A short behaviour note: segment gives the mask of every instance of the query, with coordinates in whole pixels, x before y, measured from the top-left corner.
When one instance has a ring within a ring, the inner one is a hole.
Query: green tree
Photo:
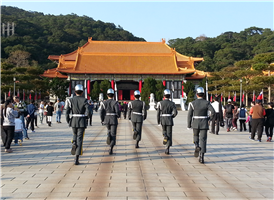
[[[69,82],[67,80],[61,79],[57,77],[53,78],[49,83],[49,86],[50,94],[54,95],[61,99],[65,99],[67,95],[67,89],[69,86]]]
[[[104,80],[100,83],[100,93],[103,93],[104,95],[104,99],[107,99],[107,91],[110,87],[111,89],[111,83],[107,80],[106,79]]]
[[[93,87],[90,95],[92,99],[98,101],[99,97],[99,95],[101,92],[100,91],[100,87],[97,81],[95,81],[93,85]]]
[[[155,94],[157,90],[156,87],[157,82],[156,81],[154,78],[149,77],[144,80],[144,85],[142,89],[141,96],[142,102],[143,100],[146,104],[147,106],[149,103],[149,98],[151,93],[154,93]]]
[[[155,81],[157,82],[156,85],[155,100],[157,101],[161,101],[163,97],[163,93],[166,88],[165,87],[163,84],[164,83],[160,80]]]
[[[187,98],[186,104],[187,104],[192,101],[194,100],[194,96],[195,92],[194,94],[195,85],[192,83],[194,82],[188,81],[185,83],[183,83],[184,89],[185,94],[186,92]]]

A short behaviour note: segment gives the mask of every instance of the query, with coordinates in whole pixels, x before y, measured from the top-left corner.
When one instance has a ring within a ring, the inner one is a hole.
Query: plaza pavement
[[[38,124],[40,128],[36,128],[36,133],[29,133],[30,139],[23,142],[23,146],[12,146],[14,153],[5,153],[1,146],[1,199],[18,199],[57,200],[61,199],[76,200],[143,200],[147,199],[154,200],[260,200],[273,199],[273,143],[266,142],[265,134],[261,143],[248,140],[249,132],[227,132],[222,127],[219,135],[208,134],[208,146],[205,156],[205,164],[200,164],[193,155],[194,147],[192,141],[192,131],[186,130],[187,111],[180,111],[175,119],[175,124],[173,132],[173,144],[170,155],[164,155],[165,148],[162,144],[162,139],[161,127],[156,125],[156,111],[148,111],[148,117],[143,126],[143,135],[139,150],[135,149],[132,137],[131,124],[128,120],[120,119],[118,129],[117,146],[115,146],[113,155],[108,155],[108,147],[106,143],[106,128],[101,125],[98,112],[93,114],[93,126],[89,126],[86,130],[83,148],[84,154],[80,158],[80,165],[76,166],[73,163],[74,156],[70,155],[72,131],[66,123],[62,114],[62,124],[56,124],[54,118],[52,127]]]

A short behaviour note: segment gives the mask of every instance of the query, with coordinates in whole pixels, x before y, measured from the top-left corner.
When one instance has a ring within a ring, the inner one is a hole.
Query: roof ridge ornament
[[[92,41],[92,37],[88,37],[88,42],[91,43]]]
[[[163,37],[162,39],[162,43],[166,43],[166,41]]]

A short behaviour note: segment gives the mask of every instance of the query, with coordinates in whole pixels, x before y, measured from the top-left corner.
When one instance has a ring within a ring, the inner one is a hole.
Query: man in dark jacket
[[[215,116],[215,111],[210,102],[204,99],[203,98],[204,94],[204,90],[202,87],[198,87],[196,91],[197,93],[197,99],[189,103],[187,123],[187,127],[188,129],[193,128],[194,140],[193,139],[195,146],[194,157],[198,157],[200,152],[199,162],[204,164],[204,153],[206,153],[207,133],[207,132],[209,128],[208,119],[209,121],[208,115],[208,111],[212,112],[211,113],[211,119],[216,117]]]
[[[273,102],[269,102],[268,105],[268,109],[266,109],[265,124],[265,130],[267,137],[267,142],[271,142],[272,140],[273,135],[274,119],[274,112],[273,108],[274,106]]]
[[[139,142],[141,141],[142,129],[142,125],[147,116],[147,112],[145,104],[145,102],[139,100],[140,96],[140,91],[138,90],[137,89],[134,93],[135,100],[131,102],[129,102],[128,107],[129,112],[128,115],[128,119],[131,120],[133,128],[133,139],[137,141],[136,142],[135,148],[139,148]]]
[[[36,111],[36,108],[34,104],[36,102],[33,100],[31,100],[31,103],[27,106],[27,110],[28,114],[26,117],[26,122],[27,120],[26,127],[28,130],[29,124],[30,122],[30,128],[34,134],[35,130],[34,132],[34,120],[35,116],[34,115]]]
[[[116,137],[118,122],[118,118],[120,118],[120,114],[119,109],[118,102],[113,99],[114,95],[114,90],[112,89],[108,89],[107,94],[108,98],[107,100],[102,102],[99,109],[100,111],[100,113],[101,123],[107,127],[107,144],[110,145],[109,154],[109,155],[113,154],[113,148],[116,143]]]
[[[171,95],[171,94],[170,90],[166,89],[165,91],[164,89],[164,100],[157,103],[157,122],[162,125],[162,129],[164,138],[163,144],[166,145],[166,149],[165,154],[169,154],[169,149],[171,145],[172,147],[172,126],[174,125],[173,120],[174,116],[175,118],[177,114],[177,110],[174,102],[170,101],[169,99]]]
[[[80,84],[79,84],[75,86],[75,92],[76,96],[67,100],[65,106],[66,110],[65,117],[66,115],[66,120],[70,127],[72,127],[73,135],[71,154],[76,156],[75,161],[75,165],[79,165],[79,155],[83,155],[82,149],[85,130],[87,126],[87,118],[89,118],[91,114],[88,108],[89,106],[87,99],[82,96],[84,90],[82,85]],[[70,112],[71,114],[72,112],[71,117],[70,116]]]

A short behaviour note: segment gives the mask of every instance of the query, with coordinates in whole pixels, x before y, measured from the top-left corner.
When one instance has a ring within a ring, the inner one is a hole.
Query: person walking
[[[79,165],[79,156],[83,154],[83,142],[85,131],[87,127],[87,118],[89,118],[91,114],[88,107],[89,107],[88,100],[82,96],[84,90],[82,85],[78,83],[75,87],[75,94],[77,95],[72,98],[67,99],[66,103],[65,104],[65,110],[66,108],[65,114],[66,120],[70,127],[72,127],[73,136],[71,153],[72,155],[76,155],[74,162],[75,165]],[[70,118],[70,114],[71,112],[71,116]]]
[[[204,93],[205,95],[204,88],[200,87],[196,88],[196,93],[197,99],[189,103],[187,122],[187,128],[189,129],[193,128],[194,144],[195,146],[194,157],[198,157],[199,155],[199,161],[200,163],[204,163],[204,154],[206,153],[207,137],[207,131],[209,130],[208,119],[209,121],[208,112],[209,110],[211,113],[211,119],[216,117],[215,116],[215,111],[210,102],[204,99],[203,100]]]
[[[101,123],[106,126],[107,130],[107,144],[110,145],[109,154],[109,155],[113,154],[113,148],[116,144],[116,138],[118,122],[118,118],[120,118],[120,113],[119,109],[118,102],[113,99],[114,95],[114,90],[112,89],[108,89],[107,91],[107,95],[108,99],[106,101],[102,101],[102,102],[99,109],[100,111],[100,113]]]
[[[271,142],[272,140],[273,135],[274,119],[274,112],[273,108],[274,106],[273,102],[269,102],[268,105],[268,109],[266,109],[266,114],[265,119],[266,117],[265,124],[265,130],[267,138],[267,142]]]
[[[233,112],[235,108],[234,107],[231,103],[231,99],[228,99],[228,103],[225,107],[224,118],[225,116],[226,120],[227,132],[230,132],[230,130],[232,126]]]
[[[44,112],[45,106],[44,101],[41,101],[39,107],[39,112],[40,124],[43,124]]]
[[[15,119],[15,125],[14,140],[15,145],[19,145],[22,146],[23,138],[23,134],[22,132],[23,128],[23,124],[21,119],[20,118],[20,112],[19,112],[17,117]]]
[[[57,123],[61,123],[61,119],[62,107],[62,102],[61,104],[60,99],[57,99],[57,101],[54,105],[54,111],[56,114],[56,121]]]
[[[46,108],[46,114],[48,126],[51,126],[53,113],[54,112],[53,103],[54,102],[49,102]]]
[[[125,101],[123,105],[123,109],[124,119],[126,119],[128,109],[128,105],[126,101]]]
[[[27,121],[26,125],[27,131],[30,123],[30,128],[34,134],[35,131],[34,128],[34,120],[35,116],[34,115],[36,111],[36,108],[34,104],[36,102],[33,100],[31,100],[31,102],[27,107],[28,114],[26,118],[27,120],[25,121]]]
[[[242,104],[240,109],[239,107],[237,112],[239,113],[240,130],[241,133],[243,131],[241,130],[247,131],[245,121],[246,123],[247,117],[246,119],[247,113],[247,111],[244,104]]]
[[[90,117],[89,118],[90,122],[89,125],[92,126],[92,119],[93,113],[94,105],[92,101],[92,100],[87,101],[89,102],[89,108],[88,106],[90,113]]]
[[[26,127],[25,118],[26,117],[28,112],[27,111],[27,107],[25,103],[20,101],[19,97],[15,96],[14,99],[14,107],[17,107],[19,109],[20,119],[22,121],[23,127],[22,132],[23,130],[23,138],[27,139],[27,140],[29,139]]]
[[[255,141],[255,134],[257,130],[258,132],[257,134],[258,138],[258,142],[261,142],[262,135],[263,131],[264,121],[264,117],[266,114],[265,110],[262,105],[262,100],[258,100],[257,98],[256,103],[250,110],[250,114],[252,115],[252,125],[251,136],[249,138],[253,141]]]
[[[163,144],[167,146],[166,147],[165,154],[169,154],[170,147],[172,146],[172,126],[174,126],[173,117],[174,119],[177,115],[177,113],[178,113],[174,102],[170,101],[171,93],[169,89],[165,89],[164,92],[164,100],[157,103],[157,107],[156,105],[157,111],[157,119],[158,125],[162,124],[162,128],[163,138],[164,136]]]
[[[234,131],[237,131],[237,122],[239,113],[238,112],[238,107],[236,102],[233,102],[232,104],[234,107],[232,121],[232,128],[233,126],[232,130]]]
[[[136,140],[135,148],[139,148],[139,142],[141,141],[142,131],[142,125],[147,116],[147,112],[145,102],[139,100],[141,95],[139,90],[135,90],[134,93],[135,100],[131,102],[128,103],[128,119],[131,120],[133,128],[133,139]],[[124,113],[126,108],[124,106]],[[123,105],[127,105],[126,103]],[[125,113],[124,115],[126,115]],[[125,118],[126,120],[126,117]]]
[[[249,110],[249,115],[247,120],[246,123],[248,122],[249,130],[250,135],[251,135],[252,129],[252,115],[250,113],[251,108],[255,105],[255,103],[253,100],[251,103],[251,106]]]
[[[19,110],[18,108],[14,108],[14,105],[13,105],[11,100],[7,100],[6,99],[5,104],[2,114],[3,120],[3,129],[5,136],[4,146],[5,148],[5,152],[10,153],[12,153],[13,152],[11,148],[10,148],[12,141],[14,137],[15,127],[15,119],[18,115]]]
[[[215,97],[213,101],[215,101],[211,104],[215,111],[215,114],[213,118],[212,117],[211,129],[211,133],[214,134],[219,135],[220,124],[222,127],[223,125],[223,121],[222,106],[219,102],[218,99],[220,98],[216,97]],[[216,126],[216,130],[215,128]]]

